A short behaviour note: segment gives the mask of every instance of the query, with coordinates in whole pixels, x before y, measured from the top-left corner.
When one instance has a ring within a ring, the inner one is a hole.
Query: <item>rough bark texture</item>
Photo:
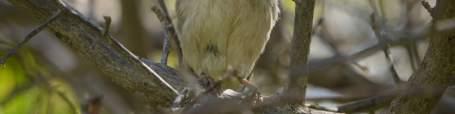
[[[410,79],[407,85],[407,90],[400,93],[400,96],[395,99],[389,109],[389,113],[400,114],[429,114],[432,110],[435,105],[439,100],[448,86],[455,84],[455,29],[452,28],[447,30],[439,31],[432,31],[430,42],[430,46],[428,51],[422,63],[421,62],[420,68]],[[436,7],[432,10],[434,17],[434,22],[436,23],[439,21],[447,19],[452,19],[455,15],[455,0],[438,0]]]
[[[169,107],[176,94],[156,73],[157,71],[152,70],[115,40],[108,35],[104,35],[101,29],[83,18],[76,11],[71,9],[67,6],[64,6],[56,0],[10,0],[11,3],[16,6],[21,8],[28,9],[33,12],[35,20],[44,20],[61,8],[63,10],[62,15],[53,22],[49,24],[49,28],[61,41],[65,43],[74,50],[84,59],[90,61],[96,65],[98,69],[102,71],[111,80],[120,87],[145,102],[138,107],[143,112],[157,111],[161,107]]]
[[[295,0],[296,5],[295,12],[295,17],[294,32],[291,47],[291,59],[289,77],[289,87],[287,92],[291,92],[287,95],[291,95],[290,99],[291,98],[297,98],[297,100],[293,99],[292,103],[304,103],[305,93],[306,88],[308,80],[308,77],[303,74],[299,73],[302,69],[298,66],[307,64],[308,57],[310,49],[311,36],[312,28],[313,16],[315,4],[315,0]]]

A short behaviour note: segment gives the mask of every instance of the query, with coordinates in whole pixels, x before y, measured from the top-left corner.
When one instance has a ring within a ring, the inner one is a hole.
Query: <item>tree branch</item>
[[[295,15],[294,32],[291,47],[291,52],[290,60],[291,58],[289,73],[289,83],[284,93],[283,93],[268,97],[264,97],[264,100],[256,105],[255,108],[268,110],[268,108],[275,110],[285,109],[291,107],[299,107],[299,105],[304,104],[305,95],[308,77],[304,75],[302,71],[301,66],[306,66],[310,47],[312,29],[313,11],[314,13],[315,1],[313,0],[295,0],[296,7],[295,10]],[[290,104],[292,105],[285,105]]]
[[[164,0],[158,0],[158,4],[160,5],[152,7],[152,10],[156,15],[164,27],[165,29],[165,37],[163,45],[163,54],[161,59],[161,63],[166,64],[170,50],[169,51],[170,46],[169,41],[173,41],[172,42],[176,48],[178,59],[179,64],[181,65],[183,60],[182,50],[180,46],[180,42],[175,28],[173,24],[166,6]]]
[[[423,61],[420,66],[418,71],[413,74],[409,80],[406,86],[406,90],[402,91],[398,97],[394,100],[392,104],[389,108],[388,113],[405,114],[429,114],[432,110],[435,105],[439,100],[448,86],[455,84],[455,51],[451,50],[455,48],[455,29],[453,29],[442,31],[437,31],[437,29],[433,29],[431,32],[430,46]],[[455,17],[455,8],[452,6],[455,5],[455,1],[451,0],[438,0],[436,7],[432,11],[434,17],[433,24],[441,20],[449,19]]]
[[[40,25],[28,34],[27,34],[25,38],[14,47],[12,49],[8,50],[6,54],[4,56],[0,56],[0,65],[5,63],[7,59],[16,54],[19,49],[29,41],[36,35],[42,31],[44,29],[53,21],[61,14],[61,10],[58,10],[57,12],[48,19],[44,23]]]
[[[368,98],[350,102],[342,105],[340,106],[338,106],[338,112],[352,113],[359,112],[366,112],[372,110],[376,110],[385,106],[389,106],[387,105],[397,96],[399,92],[403,90],[403,89],[402,85],[398,85],[398,86],[392,89],[371,97],[368,97]]]
[[[90,61],[96,65],[98,69],[102,72],[117,85],[127,91],[141,99],[144,103],[140,109],[141,111],[148,112],[152,111],[155,112],[164,107],[169,107],[175,96],[180,86],[172,87],[168,82],[183,82],[181,81],[171,81],[176,79],[168,76],[160,76],[158,71],[150,68],[137,57],[130,52],[109,35],[103,35],[101,28],[86,20],[75,10],[63,3],[58,2],[58,0],[8,0],[14,5],[18,7],[30,10],[36,19],[42,20],[47,18],[61,8],[63,10],[61,16],[49,24],[50,31],[54,33],[63,43],[65,43],[74,50],[84,59]]]
[[[295,10],[295,15],[294,32],[291,47],[290,69],[288,77],[289,77],[289,82],[288,89],[285,94],[297,97],[290,97],[293,98],[298,98],[287,101],[289,102],[295,103],[299,104],[304,103],[305,93],[308,80],[308,76],[306,76],[298,72],[302,69],[298,66],[307,64],[308,57],[310,48],[311,37],[312,29],[313,15],[315,4],[315,0],[295,0],[296,7]]]

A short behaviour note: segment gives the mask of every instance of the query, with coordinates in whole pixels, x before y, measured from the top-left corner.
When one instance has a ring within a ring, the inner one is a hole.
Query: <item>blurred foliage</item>
[[[0,114],[72,114],[80,114],[79,108],[80,109],[75,96],[72,92],[72,89],[62,80],[57,78],[55,74],[51,73],[46,69],[47,67],[37,60],[32,50],[24,48],[21,48],[18,53],[7,60],[5,64],[1,65],[0,70]],[[0,55],[10,48],[0,47]]]

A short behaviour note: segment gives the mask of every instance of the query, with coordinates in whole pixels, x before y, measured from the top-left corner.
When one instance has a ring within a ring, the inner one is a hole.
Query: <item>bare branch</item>
[[[426,1],[424,0],[421,1],[422,6],[426,9],[431,16],[434,17],[434,11],[430,4]]]
[[[383,36],[385,36],[383,31],[385,23],[382,20],[384,19],[380,19],[377,23],[374,16],[373,18],[372,16],[372,27],[374,31],[376,38],[379,43],[387,42],[389,40]],[[394,61],[392,60],[393,58],[391,57],[392,53],[391,54],[390,46],[389,45],[385,45],[382,50],[383,50],[384,54],[390,65],[390,70],[392,73],[392,78],[395,82],[396,84],[401,83],[401,81],[399,77],[398,73],[395,67]],[[414,61],[412,58],[411,60],[412,64]],[[412,56],[414,55],[410,55],[408,56]]]
[[[49,25],[49,23],[50,23],[57,19],[57,17],[59,17],[62,11],[61,10],[57,10],[59,11],[55,13],[55,14],[48,19],[42,24],[36,28],[31,31],[22,41],[13,48],[6,53],[5,55],[0,58],[0,64],[4,64],[8,58],[9,58],[13,55],[17,53],[18,49],[19,49],[29,41],[36,35],[39,33]]]
[[[402,91],[402,86],[398,86],[388,91],[379,95],[373,96],[368,98],[350,102],[346,104],[342,105],[338,107],[338,112],[352,113],[355,112],[366,112],[370,110],[374,110],[388,105],[398,94],[401,89]]]
[[[73,103],[75,102],[72,102],[67,94],[61,91],[54,89],[54,93],[55,91],[56,93],[59,97],[63,99],[64,102],[68,104],[71,110],[71,112],[72,110],[74,114],[78,113],[77,106]]]
[[[166,6],[164,1],[162,0],[158,0],[159,4],[159,7],[156,6],[152,7],[152,10],[156,15],[164,27],[166,32],[165,37],[163,44],[163,54],[161,59],[161,63],[166,64],[168,60],[169,50],[170,46],[169,41],[172,41],[176,48],[178,59],[179,64],[181,64],[183,60],[182,57],[182,51],[180,46],[180,42],[175,28],[169,15],[169,13]]]
[[[392,104],[387,111],[387,113],[400,114],[408,113],[411,114],[427,114],[432,112],[434,106],[438,103],[444,92],[448,87],[455,84],[455,51],[450,50],[455,48],[455,42],[454,38],[455,34],[455,29],[450,30],[442,31],[432,30],[429,48],[423,61],[420,65],[419,70],[414,73],[409,80],[405,87],[405,90],[401,91],[398,97],[394,99]],[[449,19],[455,17],[455,8],[452,6],[455,5],[455,1],[451,0],[438,0],[436,7],[431,11],[435,11],[433,16],[434,22],[441,20]]]
[[[111,25],[112,20],[110,16],[103,16],[103,17],[105,21],[104,31],[103,35],[105,35],[105,36],[109,34],[109,30]]]
[[[12,4],[18,7],[30,10],[36,19],[45,19],[59,9],[63,9],[61,18],[56,18],[55,21],[49,24],[50,31],[54,33],[62,42],[66,44],[78,53],[83,59],[88,60],[95,64],[99,70],[100,70],[117,85],[133,95],[138,97],[132,99],[140,99],[144,104],[136,108],[143,112],[155,112],[160,110],[160,107],[169,107],[171,104],[178,90],[179,86],[174,87],[166,81],[171,80],[176,77],[160,76],[159,71],[150,68],[138,58],[120,44],[109,35],[103,35],[103,32],[100,27],[93,24],[86,20],[75,10],[66,5],[55,0],[9,0]]]
[[[295,10],[295,15],[294,32],[291,47],[290,69],[288,77],[289,77],[289,84],[287,89],[286,94],[294,96],[294,95],[298,97],[291,97],[296,99],[290,99],[286,102],[299,104],[304,103],[305,91],[307,85],[308,77],[304,74],[300,73],[299,65],[306,65],[310,48],[311,37],[312,29],[312,23],[315,4],[315,0],[295,0],[296,7]]]

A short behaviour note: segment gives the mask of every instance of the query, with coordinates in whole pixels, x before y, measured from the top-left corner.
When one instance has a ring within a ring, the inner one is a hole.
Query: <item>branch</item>
[[[386,45],[383,49],[382,49],[387,60],[390,65],[390,70],[392,74],[392,78],[396,84],[402,83],[399,77],[398,72],[395,67],[395,64],[392,57],[390,56],[392,55],[390,47]],[[385,23],[382,21],[385,19],[379,19],[378,23],[377,21],[376,23],[375,17],[372,17],[372,28],[375,34],[376,38],[379,43],[382,43],[388,41],[388,39],[384,38],[384,34],[385,34],[383,31]],[[411,54],[409,54],[411,62],[412,63],[414,63],[413,55]],[[410,50],[407,51],[410,53]],[[373,16],[375,16],[374,14]],[[408,47],[407,49],[409,49]],[[414,66],[413,64],[412,66]]]
[[[455,51],[451,50],[455,48],[455,29],[440,31],[433,29],[432,31],[429,48],[423,61],[420,65],[419,70],[412,75],[407,84],[404,91],[400,92],[399,96],[393,101],[392,105],[388,108],[388,113],[405,114],[428,114],[432,111],[434,106],[438,103],[444,92],[448,86],[455,85]],[[434,14],[433,22],[453,18],[455,15],[455,8],[452,7],[455,5],[455,1],[451,0],[438,0],[436,7],[432,10]]]
[[[166,64],[168,60],[169,50],[170,46],[169,41],[173,41],[171,42],[175,45],[177,52],[178,60],[179,64],[181,64],[183,60],[182,57],[182,50],[180,46],[180,42],[175,28],[169,15],[169,13],[166,6],[164,1],[162,0],[158,0],[158,1],[159,6],[156,6],[152,7],[152,10],[156,15],[164,27],[165,29],[165,38],[163,44],[163,54],[161,59],[161,63]]]
[[[295,15],[294,32],[291,46],[290,67],[289,76],[288,74],[289,80],[289,84],[285,94],[292,96],[297,96],[292,98],[297,98],[295,99],[290,99],[287,102],[299,104],[304,103],[305,93],[308,80],[308,76],[306,76],[298,72],[302,69],[299,69],[299,65],[306,65],[307,63],[310,47],[312,29],[313,15],[315,4],[315,0],[295,0],[296,7],[295,10]]]
[[[350,113],[357,112],[366,112],[370,110],[375,110],[379,108],[381,108],[388,105],[398,94],[404,88],[400,85],[390,90],[375,96],[370,97],[368,98],[350,102],[346,104],[339,106],[337,111],[340,112]]]
[[[61,12],[61,10],[58,10],[57,13],[56,13],[48,19],[44,23],[40,25],[28,34],[27,34],[25,38],[14,47],[12,49],[8,50],[6,54],[5,55],[0,57],[0,65],[5,63],[7,59],[11,57],[12,56],[17,53],[18,49],[19,49],[29,41],[36,35],[39,33],[49,25],[49,23],[53,22],[56,18],[60,16]]]
[[[104,34],[100,27],[91,23],[83,18],[78,12],[67,5],[59,2],[56,0],[9,0],[12,4],[18,7],[30,10],[34,14],[33,18],[41,20],[48,18],[52,14],[59,9],[63,9],[61,16],[51,23],[48,26],[51,32],[55,34],[61,41],[77,52],[82,59],[90,61],[110,79],[117,85],[125,90],[141,99],[144,103],[140,109],[143,111],[157,111],[163,107],[169,107],[175,97],[178,90],[182,86],[170,86],[176,83],[166,83],[169,82],[180,82],[178,81],[174,81],[176,78],[168,76],[160,76],[159,71],[152,69],[149,67],[115,40],[109,35],[102,35]]]
[[[427,10],[431,17],[432,16],[434,19],[434,14],[435,16],[433,8],[431,6],[427,1],[423,0],[424,1],[421,1],[422,6]]]
[[[325,59],[319,60],[309,64],[304,64],[298,66],[300,67],[296,68],[301,70],[295,71],[301,74],[305,74],[318,71],[325,70],[331,67],[335,64],[345,63],[349,61],[355,61],[369,56],[383,49],[387,46],[391,46],[402,45],[412,42],[423,41],[425,37],[419,37],[415,35],[405,34],[399,35],[401,36],[391,38],[390,36],[384,36],[388,39],[397,39],[395,40],[389,40],[384,42],[380,42],[361,51],[348,56],[345,56],[333,57]],[[425,36],[425,34],[424,34],[420,34],[418,35]]]

